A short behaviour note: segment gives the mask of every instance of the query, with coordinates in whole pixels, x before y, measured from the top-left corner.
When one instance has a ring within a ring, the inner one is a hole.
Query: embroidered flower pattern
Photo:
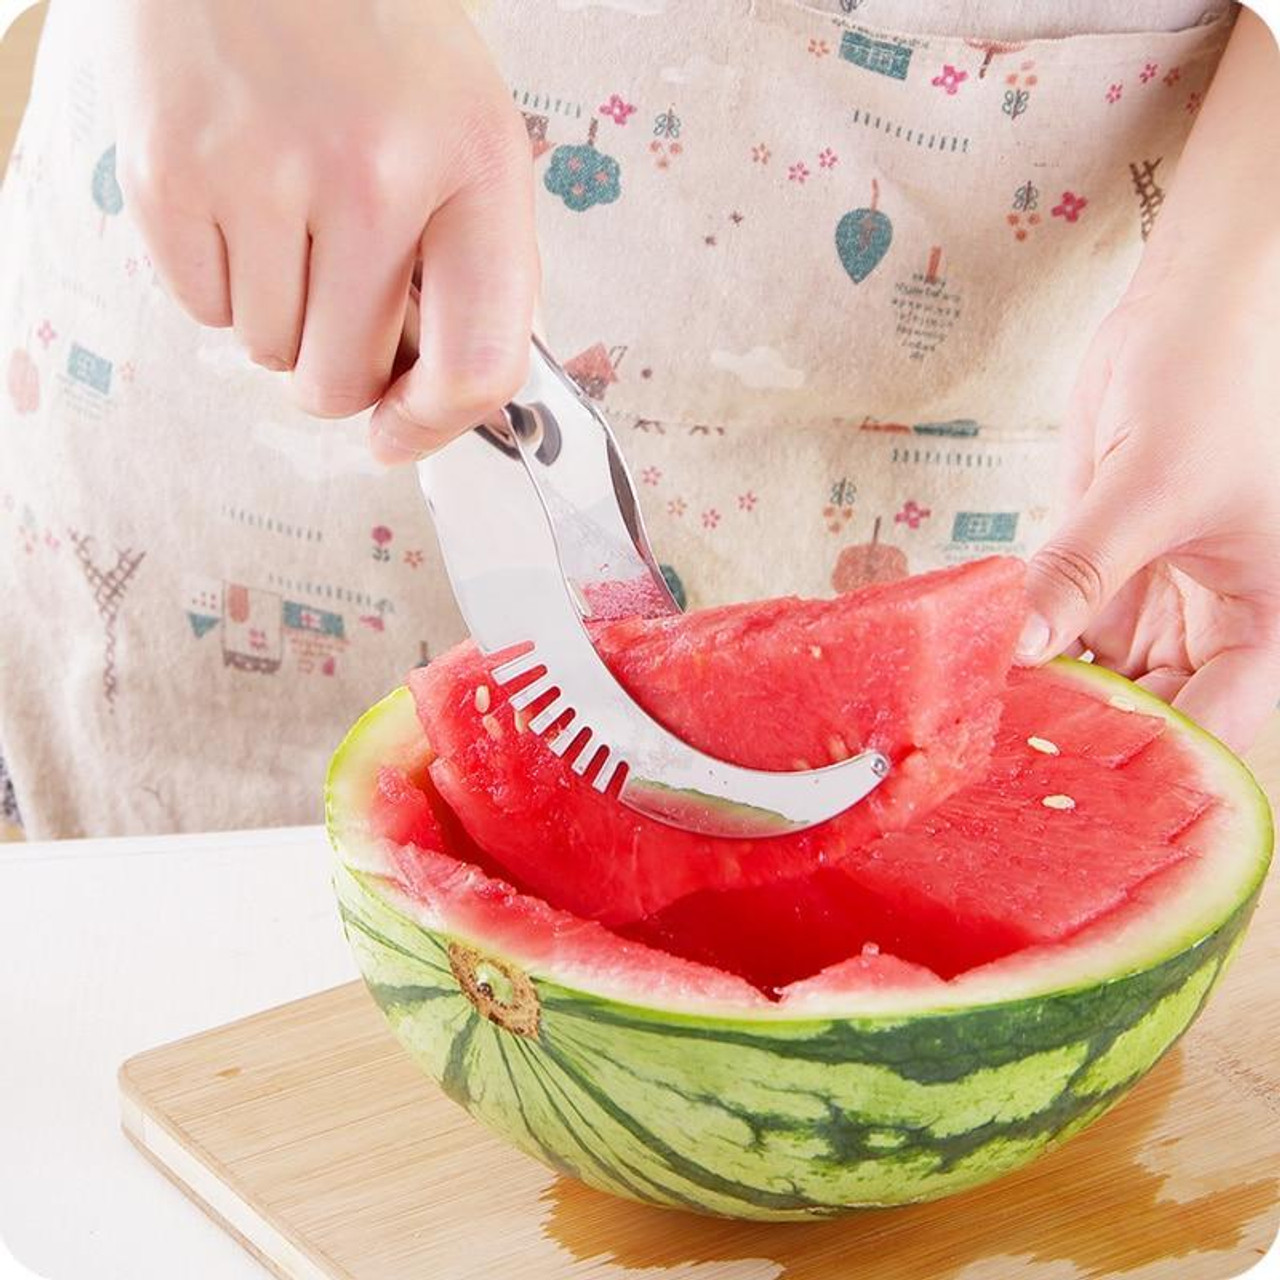
[[[626,125],[628,118],[638,110],[634,105],[627,102],[618,94],[614,92],[607,101],[599,107],[599,113],[611,119],[619,126]]]
[[[1110,104],[1114,104],[1121,99],[1123,92],[1123,83],[1112,83],[1109,87],[1106,93],[1106,101]]]
[[[968,73],[949,64],[944,64],[939,74],[931,79],[931,84],[942,89],[949,96],[954,96],[958,91],[961,84],[968,79]]]
[[[1063,191],[1059,204],[1053,207],[1051,216],[1063,218],[1066,222],[1075,223],[1088,203],[1087,199],[1070,191]]]
[[[932,513],[930,508],[922,507],[913,500],[908,500],[895,516],[895,523],[905,524],[912,530],[918,529],[922,521],[930,517]]]
[[[393,539],[393,533],[386,525],[377,525],[371,529],[371,537],[373,544],[372,555],[375,560],[382,561],[389,561],[392,556],[387,546]]]
[[[803,161],[798,161],[790,166],[788,170],[788,180],[794,182],[801,184],[805,183],[810,175],[810,171]]]

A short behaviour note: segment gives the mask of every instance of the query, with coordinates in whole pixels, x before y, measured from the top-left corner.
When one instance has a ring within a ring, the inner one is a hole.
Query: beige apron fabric
[[[1229,17],[1199,25],[1201,6],[1166,6],[1183,30],[1107,33],[1077,4],[1075,33],[1019,27],[1029,6],[985,6],[982,32],[937,34],[892,21],[919,4],[721,0],[480,0],[475,13],[525,113],[535,158],[549,339],[612,418],[639,480],[657,552],[692,605],[791,591],[811,594],[998,551],[1030,552],[1052,528],[1057,428],[1074,370],[1095,326],[1123,289],[1228,33]],[[163,295],[114,181],[110,112],[90,24],[55,1],[31,107],[0,203],[0,339],[7,389],[0,401],[0,741],[30,835],[190,829],[317,820],[324,763],[344,725],[411,667],[462,634],[411,473],[383,474],[363,452],[363,421],[321,425],[292,410],[280,380],[247,364],[227,334],[199,331]],[[928,6],[937,21],[978,12],[977,5]]]

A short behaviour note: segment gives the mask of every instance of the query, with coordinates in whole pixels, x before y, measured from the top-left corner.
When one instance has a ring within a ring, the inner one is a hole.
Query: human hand
[[[533,223],[532,169],[525,127],[494,64],[456,0],[399,0],[372,6],[360,0],[186,0],[111,0],[120,76],[116,99],[120,180],[160,275],[177,301],[201,324],[233,327],[254,361],[272,370],[292,370],[293,394],[304,409],[321,416],[348,416],[380,401],[371,425],[375,455],[392,463],[440,445],[510,399],[525,379],[538,266]],[[415,363],[394,373],[412,274],[422,261],[421,316]]]
[[[1280,316],[1275,296],[1280,270],[1229,274],[1217,263],[1211,271],[1167,272],[1154,283],[1142,279],[1098,331],[1080,374],[1066,425],[1068,515],[1052,539],[1032,561],[1028,584],[1033,611],[1021,655],[1031,660],[1088,647],[1103,664],[1159,694],[1240,751],[1247,747],[1280,696],[1280,437],[1276,417],[1280,396],[1280,364],[1274,351]]]
[[[1146,685],[1240,751],[1248,746],[1280,697],[1280,367],[1274,343],[1280,319],[1280,136],[1269,124],[1280,112],[1280,50],[1263,20],[1244,8],[1180,161],[1176,179],[1125,299],[1101,327],[1083,363],[1066,420],[1068,515],[1054,537],[1032,562],[1028,583],[1032,609],[1020,655],[1029,662],[1088,647],[1102,663]]]

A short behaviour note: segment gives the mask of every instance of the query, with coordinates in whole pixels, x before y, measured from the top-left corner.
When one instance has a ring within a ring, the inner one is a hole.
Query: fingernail
[[[1033,611],[1027,617],[1017,644],[1016,655],[1019,661],[1032,663],[1041,658],[1049,646],[1051,638],[1051,629],[1046,619]]]

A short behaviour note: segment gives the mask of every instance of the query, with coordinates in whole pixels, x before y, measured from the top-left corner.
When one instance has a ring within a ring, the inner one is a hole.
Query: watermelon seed
[[[490,711],[491,703],[491,693],[487,684],[481,684],[475,689],[474,698],[474,704],[477,711],[482,715],[486,714]]]
[[[1123,695],[1116,694],[1109,699],[1109,704],[1113,707],[1124,712],[1133,712],[1137,709],[1135,703]]]
[[[1040,737],[1032,736],[1027,739],[1028,745],[1034,750],[1041,753],[1053,756],[1060,754],[1060,749],[1056,744],[1049,740]]]
[[[491,738],[498,742],[502,737],[502,731],[501,724],[494,715],[491,713],[483,716],[481,722],[485,730]]]
[[[1041,802],[1043,806],[1050,809],[1063,811],[1072,810],[1076,807],[1076,803],[1072,797],[1064,794],[1054,794],[1043,797]]]
[[[476,989],[479,994],[487,999],[492,999],[495,995],[491,984],[486,981],[481,981],[476,984]]]
[[[516,709],[513,717],[515,729],[518,734],[523,734],[528,729],[528,719],[522,709]]]
[[[838,763],[848,759],[851,753],[845,741],[841,735],[833,734],[828,742],[828,749],[833,763]]]
[[[793,762],[792,769],[801,772],[806,772],[812,770],[812,765],[806,760],[802,758],[796,758]]]
[[[815,660],[820,659],[823,655],[823,649],[818,645],[811,645],[809,649],[810,654]]]

